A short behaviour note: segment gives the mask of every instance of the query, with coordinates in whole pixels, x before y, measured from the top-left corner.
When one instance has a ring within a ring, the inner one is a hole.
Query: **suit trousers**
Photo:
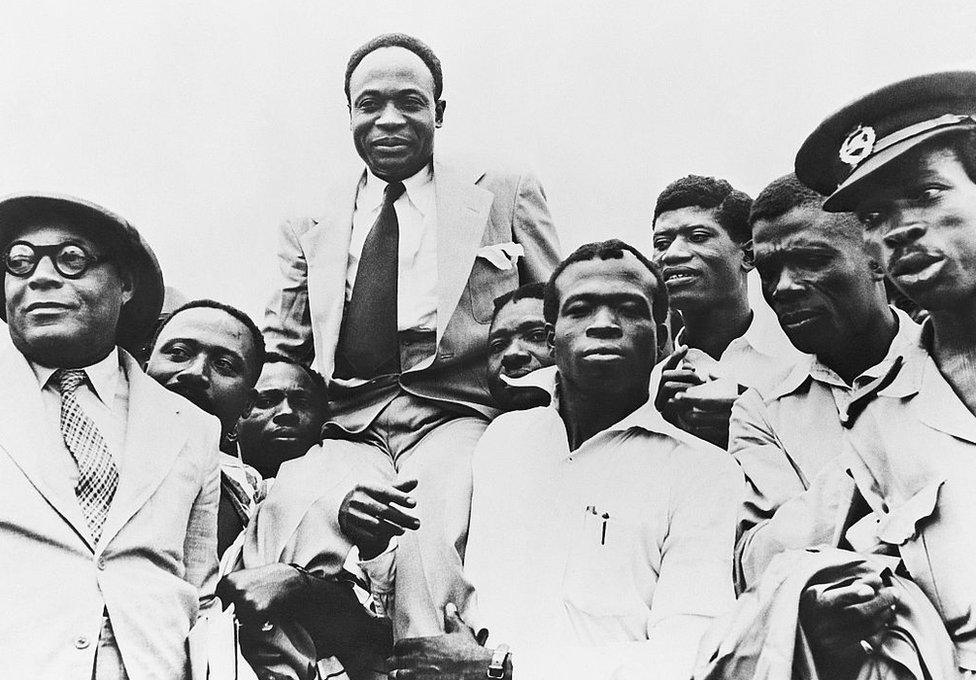
[[[127,675],[108,615],[103,615],[103,623],[98,642],[92,680],[129,680]]]
[[[395,588],[392,617],[395,639],[439,634],[443,632],[443,607],[451,601],[464,613],[473,589],[464,576],[462,566],[469,519],[471,494],[471,457],[476,444],[489,422],[479,415],[451,411],[434,402],[400,390],[364,431],[344,434],[344,439],[324,442],[333,455],[355,466],[359,471],[357,482],[391,483],[404,479],[416,478],[419,484],[411,494],[416,501],[415,513],[420,520],[420,529],[406,533],[398,539]]]

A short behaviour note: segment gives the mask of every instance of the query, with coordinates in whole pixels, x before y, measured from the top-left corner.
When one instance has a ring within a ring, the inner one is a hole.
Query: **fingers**
[[[416,507],[416,501],[407,493],[417,487],[417,480],[411,479],[407,479],[392,486],[367,484],[361,485],[356,488],[364,495],[381,503],[388,504],[394,503],[406,507]]]
[[[737,397],[717,396],[693,396],[683,393],[675,394],[675,399],[691,407],[709,411],[720,411],[729,414]]]
[[[414,478],[407,478],[409,479],[402,480],[394,484],[394,488],[404,493],[408,493],[416,488],[418,484],[418,480]]]
[[[677,368],[688,351],[688,346],[680,346],[666,359],[662,365],[662,371],[669,371]]]
[[[457,633],[463,630],[470,630],[464,623],[459,614],[455,604],[448,602],[444,608],[444,627],[445,633]]]
[[[391,504],[384,503],[368,497],[363,496],[351,499],[349,506],[350,513],[354,516],[367,517],[377,522],[382,526],[383,522],[387,525],[405,530],[419,528],[420,520],[416,517]],[[371,526],[375,522],[366,522]],[[397,534],[403,534],[402,530]]]

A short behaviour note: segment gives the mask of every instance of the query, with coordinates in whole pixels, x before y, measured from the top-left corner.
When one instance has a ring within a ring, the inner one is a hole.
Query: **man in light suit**
[[[267,309],[264,332],[269,350],[307,362],[313,358],[328,381],[333,415],[324,432],[330,439],[303,458],[283,465],[262,515],[294,530],[313,503],[329,521],[314,527],[321,550],[315,564],[341,565],[352,541],[365,559],[382,555],[394,536],[418,527],[400,540],[393,619],[398,637],[441,633],[443,605],[449,600],[463,604],[471,592],[460,571],[470,496],[470,452],[495,411],[485,380],[487,336],[495,298],[528,282],[546,280],[558,261],[558,244],[541,187],[532,175],[493,171],[480,164],[450,162],[434,154],[434,132],[443,123],[442,72],[431,49],[411,36],[390,33],[371,40],[351,56],[346,73],[346,91],[355,146],[367,167],[329,197],[326,216],[284,224],[279,254],[280,284]],[[380,513],[387,519],[377,523],[370,515]],[[416,518],[403,510],[416,506]]]
[[[157,317],[163,298],[162,276],[153,253],[127,221],[93,204],[62,196],[19,195],[0,201],[0,252],[4,253],[4,316],[12,343],[4,339],[0,352],[0,468],[5,493],[0,494],[0,604],[0,669],[4,677],[58,678],[62,680],[184,678],[188,672],[188,634],[202,606],[210,606],[216,574],[216,518],[219,481],[217,462],[219,423],[144,375],[126,348],[139,348]]]

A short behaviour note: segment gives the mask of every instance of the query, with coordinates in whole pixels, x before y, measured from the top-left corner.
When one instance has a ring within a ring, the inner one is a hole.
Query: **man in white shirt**
[[[673,309],[680,311],[682,327],[675,337],[676,352],[654,370],[650,383],[657,407],[670,422],[724,448],[728,439],[728,420],[733,401],[745,388],[764,384],[800,356],[776,326],[761,327],[749,303],[747,274],[753,268],[748,220],[751,198],[721,179],[691,175],[672,182],[656,200],[653,223],[653,261],[661,267]],[[707,389],[697,387],[712,382]]]
[[[644,677],[674,677],[689,673],[698,638],[710,619],[732,604],[731,557],[735,519],[742,492],[741,473],[724,452],[666,423],[648,400],[648,379],[655,360],[656,328],[667,316],[667,296],[659,271],[633,247],[615,240],[583,246],[558,267],[547,287],[545,309],[550,344],[558,367],[558,389],[553,405],[503,414],[488,427],[475,452],[472,509],[464,571],[475,586],[476,601],[461,615],[476,628],[487,627],[494,650],[482,647],[449,606],[447,635],[401,641],[396,645],[391,677],[415,680],[440,677],[438,668],[450,670],[452,677],[519,677],[608,677],[624,663],[635,663]],[[502,642],[512,646],[510,659]]]
[[[805,535],[791,508],[776,512],[786,503],[805,492],[823,469],[835,482],[820,492],[821,502],[847,506],[855,489],[852,481],[835,461],[844,448],[844,425],[854,392],[884,375],[898,356],[918,342],[920,327],[902,311],[888,305],[880,264],[869,255],[853,215],[823,212],[823,197],[789,174],[772,182],[757,196],[750,215],[756,264],[764,295],[793,344],[808,355],[782,374],[781,380],[769,389],[750,389],[738,399],[732,409],[729,450],[743,468],[748,484],[741,520],[736,563],[740,589],[755,583],[769,559],[786,545],[802,546],[813,538]]]
[[[200,611],[212,602],[217,567],[216,520],[219,489],[217,421],[147,377],[126,349],[140,347],[151,330],[163,300],[162,274],[151,250],[126,220],[86,201],[63,196],[23,195],[0,200],[0,243],[5,265],[3,319],[8,323],[9,339],[0,348],[0,474],[5,486],[0,502],[0,603],[0,666],[7,676],[77,680],[188,678],[187,637]]]

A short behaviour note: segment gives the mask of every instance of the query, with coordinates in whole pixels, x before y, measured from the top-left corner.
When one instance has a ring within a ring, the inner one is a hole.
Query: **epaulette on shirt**
[[[875,398],[880,391],[892,383],[904,364],[903,356],[898,356],[885,374],[864,385],[853,392],[850,403],[845,413],[841,415],[841,422],[844,427],[850,429],[864,410]]]

